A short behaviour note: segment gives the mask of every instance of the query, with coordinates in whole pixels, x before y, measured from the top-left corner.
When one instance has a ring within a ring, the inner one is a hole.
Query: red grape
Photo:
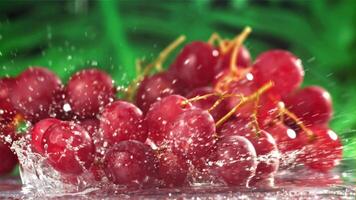
[[[186,159],[175,154],[168,150],[163,150],[165,151],[159,152],[158,159],[159,159],[158,170],[158,178],[163,181],[164,186],[171,187],[176,186],[180,186],[184,185],[188,173],[188,169],[189,167],[187,162]]]
[[[68,174],[78,175],[82,173],[84,169],[88,169],[93,161],[94,147],[93,142],[88,132],[83,128],[77,124],[70,122],[61,122],[53,125],[48,128],[45,132],[43,136],[42,146],[43,146],[47,156],[48,162],[58,171],[63,173]]]
[[[182,86],[179,80],[174,78],[173,78],[167,74],[169,73],[162,72],[164,73],[159,73],[154,75],[150,77],[145,77],[143,81],[141,82],[137,91],[136,98],[136,105],[145,113],[147,112],[151,104],[160,99],[169,95],[176,94],[182,94],[183,90]]]
[[[137,140],[143,142],[147,139],[147,131],[146,127],[143,123],[143,116],[142,111],[133,104],[123,101],[116,101],[111,103],[106,106],[101,114],[100,121],[100,131],[103,136],[104,140],[110,144],[114,144],[126,140]]]
[[[304,144],[300,141],[298,136],[296,132],[292,129],[287,127],[287,126],[282,123],[278,123],[267,128],[266,131],[272,135],[275,140],[280,153],[284,154],[288,154],[292,151],[297,151],[302,149]]]
[[[211,156],[210,160],[211,160],[209,168],[212,174],[221,179],[229,185],[243,186],[248,187],[249,181],[255,173],[257,166],[257,158],[255,150],[253,146],[250,141],[243,137],[239,136],[230,135],[223,138],[217,142],[216,152]]]
[[[304,143],[307,144],[303,152],[298,155],[298,159],[307,166],[312,169],[322,172],[326,172],[332,169],[339,164],[342,158],[342,145],[336,133],[329,129],[324,127],[312,126],[314,127],[310,127],[310,131],[313,131],[314,137],[311,142],[310,139],[306,137],[306,133],[304,132],[299,133],[304,139]]]
[[[216,67],[217,62],[219,55],[219,51],[207,43],[203,42],[196,41],[186,45],[177,57],[173,64],[171,69],[177,77],[190,87],[192,88],[204,86],[208,85],[214,78],[214,76],[218,73]]]
[[[320,87],[316,86],[310,86],[305,88],[298,90],[291,94],[287,96],[283,99],[287,109],[294,113],[303,122],[308,125],[322,125],[326,124],[330,121],[333,112],[332,107],[332,101],[329,93],[324,89]]]
[[[46,118],[48,119],[44,119],[36,123],[32,128],[30,132],[31,136],[31,142],[32,148],[34,151],[34,152],[43,154],[44,152],[44,147],[42,146],[43,134],[47,131],[49,127],[55,124],[57,124],[61,122],[60,120],[52,118]]]
[[[263,130],[261,130],[258,132],[253,130],[251,127],[252,124],[247,124],[241,123],[242,121],[235,120],[231,120],[223,125],[220,132],[221,136],[224,137],[227,135],[238,135],[246,137],[253,145],[256,151],[259,163],[258,163],[256,171],[256,175],[253,177],[252,182],[255,183],[269,179],[273,178],[278,169],[279,165],[279,157],[280,157],[276,143],[274,139],[270,134]]]
[[[195,109],[187,110],[179,115],[167,130],[168,134],[167,138],[167,142],[172,151],[178,155],[182,155],[191,160],[195,160],[207,155],[209,151],[213,146],[215,142],[214,136],[215,132],[215,125],[214,121],[212,117],[207,111],[197,108]]]
[[[146,115],[145,119],[145,123],[148,129],[148,136],[156,145],[160,145],[165,138],[168,134],[167,130],[169,125],[173,122],[175,122],[178,116],[185,111],[191,109],[192,105],[189,103],[182,105],[187,99],[181,96],[177,95],[170,95],[152,104],[149,110]]]
[[[111,147],[108,151],[105,157],[104,165],[104,169],[105,173],[109,180],[116,184],[129,185],[136,185],[145,183],[150,178],[157,176],[156,162],[154,153],[150,147],[140,142],[133,140],[127,140],[119,143]]]
[[[298,88],[303,81],[304,73],[303,67],[300,60],[290,52],[282,50],[271,50],[265,52],[258,56],[253,65],[252,72],[255,78],[256,83],[260,86],[265,84],[270,81],[274,81],[274,87],[269,91],[274,94],[283,96],[287,94]]]
[[[14,168],[18,162],[18,160],[15,154],[13,153],[8,145],[4,143],[0,140],[0,153],[1,151],[0,157],[1,161],[0,170],[0,176],[5,175],[11,172]]]
[[[75,114],[82,118],[86,118],[95,116],[100,110],[103,107],[114,99],[115,95],[115,89],[112,78],[106,73],[100,70],[96,69],[85,69],[74,74],[70,79],[68,83],[66,92],[68,97],[71,107]]]
[[[72,120],[76,118],[76,117],[73,112],[66,94],[65,88],[61,88],[54,96],[53,104],[52,104],[50,112],[51,117],[54,117],[58,119],[65,120]]]
[[[211,96],[207,98],[193,102],[192,103],[193,106],[206,110],[210,109],[218,99],[218,97],[216,96]],[[192,98],[197,96],[201,96],[214,93],[214,89],[212,87],[206,86],[208,87],[203,87],[197,88],[193,90],[186,95],[187,98]],[[210,113],[213,117],[215,120],[219,120],[222,117],[228,112],[223,104],[219,104],[216,108],[213,109]]]
[[[53,96],[60,90],[61,86],[61,82],[59,78],[53,73],[47,69],[39,67],[31,67],[26,70],[18,76],[13,87],[11,92],[9,93],[10,95],[11,102],[16,109],[25,116],[25,118],[33,122],[35,122],[41,119],[49,117],[50,108],[53,101]]]

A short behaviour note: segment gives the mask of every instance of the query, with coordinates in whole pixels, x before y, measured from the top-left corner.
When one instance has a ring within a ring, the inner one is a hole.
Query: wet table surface
[[[260,199],[289,199],[293,200],[298,199],[348,199],[352,200],[356,199],[356,188],[350,185],[336,184],[332,184],[326,183],[321,180],[309,181],[293,181],[276,183],[279,185],[284,185],[279,187],[266,189],[251,189],[231,187],[204,186],[176,189],[154,189],[131,192],[124,192],[112,191],[104,189],[90,190],[84,192],[72,194],[61,194],[46,196],[40,196],[35,193],[31,194],[24,194],[21,190],[21,181],[17,178],[6,178],[0,180],[0,199],[46,199],[50,198],[57,199],[133,199],[212,199],[251,199],[255,200]]]

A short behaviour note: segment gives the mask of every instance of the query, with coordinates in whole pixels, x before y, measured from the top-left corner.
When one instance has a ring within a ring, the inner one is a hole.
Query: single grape
[[[72,120],[78,118],[74,113],[68,100],[66,92],[64,87],[63,87],[55,94],[54,95],[54,99],[52,105],[50,109],[50,115],[51,117],[67,121]]]
[[[150,108],[145,117],[145,123],[148,129],[148,138],[153,141],[157,145],[161,145],[162,141],[165,139],[168,134],[167,130],[171,123],[176,121],[176,120],[180,114],[187,110],[190,110],[193,106],[189,103],[184,103],[187,99],[184,97],[177,95],[170,95],[152,104]]]
[[[250,66],[251,66],[251,57],[250,53],[246,47],[244,46],[243,46],[239,49],[237,58],[236,63],[237,68],[246,68]],[[233,49],[232,49],[224,54],[220,51],[220,55],[221,55],[217,64],[218,65],[218,69],[221,71],[230,67],[232,53],[233,51]]]
[[[94,116],[99,113],[100,109],[106,105],[114,99],[115,95],[115,89],[112,78],[106,73],[100,70],[96,69],[85,69],[74,74],[70,79],[67,85],[66,91],[68,99],[70,103],[71,108],[75,114],[82,118],[89,118]]]
[[[304,145],[299,139],[298,134],[292,129],[288,127],[282,123],[277,123],[267,128],[266,131],[272,135],[276,142],[278,148],[280,152],[281,153],[285,155],[289,154],[289,153],[294,151],[298,151],[302,149]]]
[[[0,140],[0,153],[1,151],[0,157],[1,161],[0,170],[0,176],[9,174],[14,169],[18,162],[17,156],[11,150],[9,146]]]
[[[33,151],[37,153],[44,154],[44,147],[42,146],[42,142],[44,133],[48,130],[48,128],[55,124],[57,124],[61,122],[60,120],[52,118],[47,118],[38,122],[34,125],[30,131],[31,137],[31,143]]]
[[[286,108],[295,114],[303,122],[308,125],[322,125],[327,124],[330,120],[332,116],[333,111],[332,106],[332,101],[329,93],[324,89],[320,87],[316,86],[310,86],[305,88],[297,90],[291,94],[283,98]]]
[[[84,169],[88,169],[93,162],[94,148],[92,139],[87,131],[79,125],[75,123],[71,122],[61,122],[53,125],[48,128],[43,135],[42,145],[44,148],[47,159],[50,165],[56,170],[65,174],[69,174],[78,175],[82,173]]]
[[[140,84],[137,91],[136,96],[136,105],[145,113],[147,112],[151,104],[164,97],[174,94],[182,94],[183,92],[184,87],[181,82],[177,79],[172,77],[167,73],[166,72],[162,72],[149,77],[145,77],[143,81]]]
[[[216,96],[210,96],[208,98],[192,102],[192,105],[199,108],[206,110],[209,110],[214,104],[218,99],[218,97]],[[213,88],[208,86],[207,87],[203,87],[197,88],[193,90],[186,95],[187,98],[193,98],[197,96],[201,96],[209,94],[213,94],[215,92]],[[216,121],[223,117],[228,111],[227,111],[225,106],[223,105],[225,104],[219,104],[218,106],[211,111],[210,112],[210,113]]]
[[[53,96],[60,90],[61,86],[61,82],[59,78],[52,72],[47,69],[39,67],[30,67],[19,75],[16,80],[10,93],[10,98],[11,102],[16,109],[25,116],[25,118],[33,122],[35,122],[41,119],[49,117],[50,108],[53,101]]]
[[[125,185],[137,185],[146,184],[149,179],[157,176],[157,169],[155,157],[154,153],[150,147],[138,141],[132,140],[126,140],[112,146],[108,151],[105,157],[104,165],[104,169],[105,173],[109,180],[116,184]]]
[[[258,164],[257,159],[256,152],[253,146],[250,141],[243,137],[234,135],[230,135],[223,138],[217,142],[216,151],[211,157],[210,160],[209,169],[212,174],[218,178],[222,179],[226,184],[231,185],[248,187],[249,181],[254,175]]]
[[[274,83],[274,87],[268,91],[274,94],[283,96],[291,92],[299,87],[303,80],[304,72],[301,60],[291,53],[287,51],[281,50],[269,50],[259,55],[256,59],[253,65],[252,69],[252,73],[258,86],[261,86],[271,81]]]
[[[163,150],[165,151],[160,151],[158,154],[158,161],[159,159],[158,168],[158,178],[163,182],[163,186],[168,187],[172,187],[183,186],[186,182],[189,166],[186,159],[183,157],[179,156],[168,150]]]
[[[216,131],[214,121],[211,115],[206,111],[198,108],[194,109],[188,110],[180,114],[167,130],[167,136],[166,140],[169,147],[172,151],[178,155],[184,156],[190,160],[195,160],[200,158],[206,156],[209,151],[213,146],[215,142],[214,136]]]
[[[137,140],[143,142],[147,139],[147,131],[146,127],[143,123],[143,116],[142,111],[133,104],[123,101],[116,101],[111,103],[106,106],[101,114],[100,119],[100,133],[103,134],[103,139],[110,144],[114,144],[126,140]]]
[[[218,73],[216,67],[217,62],[219,55],[219,51],[207,43],[198,41],[186,45],[183,49],[179,54],[173,64],[171,69],[177,77],[190,87],[193,88],[205,86],[209,84],[213,80],[215,75]]]
[[[321,126],[314,126],[309,128],[314,134],[314,138],[310,140],[310,139],[306,137],[306,133],[304,132],[298,133],[305,139],[303,140],[306,145],[304,150],[298,156],[298,160],[308,167],[314,170],[322,172],[327,172],[332,169],[339,164],[342,158],[342,154],[343,148],[341,142],[336,133],[329,129],[325,127]]]
[[[263,182],[266,180],[270,180],[272,183],[275,173],[277,172],[279,165],[279,161],[280,155],[274,139],[269,133],[263,130],[256,131],[251,127],[253,123],[245,124],[238,120],[231,120],[223,125],[220,132],[221,137],[225,137],[231,135],[237,135],[245,137],[252,143],[256,151],[258,159],[258,163],[256,171],[256,175],[252,178],[251,183],[253,186],[259,182]]]
[[[218,133],[219,137],[225,137],[231,135],[242,135],[247,132],[251,132],[251,127],[250,129],[251,123],[251,122],[249,118],[231,118],[231,119],[224,123],[219,129]]]

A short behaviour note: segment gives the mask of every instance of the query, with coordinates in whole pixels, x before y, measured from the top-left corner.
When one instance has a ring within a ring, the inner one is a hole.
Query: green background
[[[347,1],[327,0],[280,0],[262,1],[234,0],[230,1],[216,0],[177,1],[135,1],[131,0],[115,1],[88,1],[84,0],[68,1],[1,1],[0,2],[0,76],[15,76],[29,66],[44,66],[54,71],[65,81],[73,72],[90,66],[99,67],[110,73],[119,85],[124,85],[135,76],[134,58],[142,57],[153,59],[162,48],[181,34],[185,34],[189,40],[207,40],[214,31],[225,37],[232,37],[239,32],[247,25],[253,27],[253,32],[245,43],[254,57],[266,50],[273,48],[287,49],[302,58],[306,73],[304,85],[320,85],[329,90],[333,98],[335,112],[331,126],[343,139],[345,146],[345,166],[356,166],[352,158],[356,157],[356,139],[354,130],[356,126],[356,51],[356,2],[352,0]]]

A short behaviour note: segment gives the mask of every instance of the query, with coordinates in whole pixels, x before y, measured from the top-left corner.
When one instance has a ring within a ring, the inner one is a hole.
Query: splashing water
[[[356,196],[356,191],[351,186],[354,182],[355,169],[350,168],[350,163],[354,163],[356,159],[345,156],[341,165],[328,174],[306,170],[302,165],[295,165],[284,170],[279,170],[275,177],[275,181],[276,187],[256,188],[227,187],[221,184],[217,184],[212,182],[210,177],[191,175],[190,182],[190,187],[186,187],[177,189],[159,189],[155,188],[135,190],[126,188],[121,186],[116,186],[106,181],[102,182],[95,181],[91,174],[86,171],[80,177],[70,181],[70,183],[65,183],[66,178],[47,164],[45,158],[36,153],[32,152],[29,143],[29,138],[24,137],[19,140],[13,142],[12,148],[18,156],[20,164],[20,170],[21,180],[23,185],[20,193],[16,184],[10,181],[5,181],[0,187],[0,191],[6,189],[0,195],[0,197],[67,197],[75,197],[76,199],[95,198],[123,198],[132,197],[153,199],[166,198],[168,193],[169,198],[179,198],[190,199],[198,197],[203,198],[256,199],[254,198],[265,199],[275,198],[280,199],[296,199],[300,198],[305,199],[354,199]],[[350,140],[344,147],[347,151],[354,148],[356,144],[356,140]],[[12,186],[17,189],[13,191],[5,191]],[[287,162],[293,165],[293,158]],[[289,158],[296,157],[291,152]],[[344,167],[346,162],[349,167]]]

